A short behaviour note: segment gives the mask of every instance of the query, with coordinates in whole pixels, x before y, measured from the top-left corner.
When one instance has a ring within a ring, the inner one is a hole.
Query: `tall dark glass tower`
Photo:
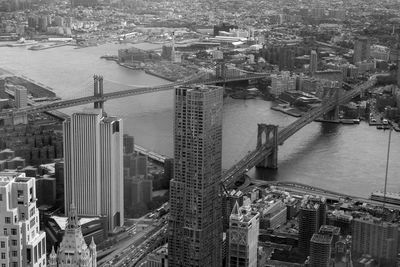
[[[170,203],[168,261],[170,266],[195,266],[220,267],[222,263],[221,255],[222,235],[222,225],[221,202],[219,191],[221,176],[222,134],[222,122],[223,88],[214,86],[194,86],[188,87],[182,86],[175,90],[174,153],[174,176],[170,184]]]

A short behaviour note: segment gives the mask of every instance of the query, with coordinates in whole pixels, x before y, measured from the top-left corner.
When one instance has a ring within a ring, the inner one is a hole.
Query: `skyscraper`
[[[313,234],[313,235],[310,241],[310,267],[327,267],[331,266],[331,261],[332,239],[333,239],[332,235],[318,234]]]
[[[64,122],[63,126],[64,136],[64,156],[65,166],[64,170],[65,188],[65,210],[67,211],[70,204],[74,202],[76,206],[77,214],[86,216],[99,215],[108,215],[109,230],[112,231],[115,227],[123,225],[124,220],[123,197],[123,164],[122,152],[123,148],[122,143],[123,139],[122,130],[122,120],[118,118],[104,116],[101,109],[89,109],[83,112],[73,114],[71,118]]]
[[[320,226],[325,224],[326,220],[326,199],[321,197],[317,197],[305,195],[301,203],[299,215],[299,249],[301,253],[305,256],[309,256],[310,244],[310,240],[314,233],[318,233]]]
[[[6,172],[0,174],[0,226],[1,230],[0,235],[0,266],[15,266],[19,267],[26,266],[37,267],[42,266],[46,266],[46,234],[39,230],[39,212],[36,206],[36,187],[34,178],[27,177],[22,173],[14,173]]]
[[[359,37],[356,38],[354,47],[353,62],[354,64],[358,62],[360,62],[369,58],[370,56],[370,42],[368,38],[359,36]]]
[[[228,267],[257,267],[257,261],[258,239],[259,231],[259,222],[260,214],[256,211],[251,210],[250,206],[243,206],[239,207],[238,203],[236,202],[234,207],[230,216],[229,239],[229,246]]]
[[[317,70],[317,63],[318,65],[317,57],[318,59],[317,52],[314,50],[312,50],[310,56],[310,62],[309,69],[311,74],[314,75]]]
[[[193,86],[187,87],[183,86],[175,89],[174,152],[174,176],[170,184],[170,203],[168,260],[170,266],[202,266],[217,267],[221,266],[222,225],[221,202],[219,194],[219,189],[221,177],[222,133],[222,122],[223,88],[214,86]]]

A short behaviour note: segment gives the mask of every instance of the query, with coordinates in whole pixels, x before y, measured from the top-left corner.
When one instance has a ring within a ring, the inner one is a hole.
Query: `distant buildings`
[[[356,63],[369,59],[371,54],[370,49],[370,40],[368,39],[370,38],[358,36],[360,37],[356,37],[355,41],[353,58],[353,62]]]
[[[72,203],[70,208],[68,221],[63,238],[56,253],[53,246],[49,259],[48,266],[51,267],[68,267],[72,266],[91,267],[97,267],[97,255],[96,246],[93,239],[89,246],[86,243],[84,239],[79,221],[74,204]]]
[[[174,176],[170,184],[170,200],[168,261],[170,266],[200,266],[219,267],[222,263],[222,224],[221,201],[219,195],[219,190],[221,175],[222,131],[222,120],[223,88],[214,86],[194,86],[188,87],[182,86],[175,89],[174,155]]]
[[[310,59],[310,63],[309,68],[311,75],[314,75],[317,70],[318,66],[318,56],[316,51],[314,50],[311,51]]]
[[[252,210],[250,206],[243,206],[239,207],[237,201],[230,216],[229,230],[228,257],[228,267],[257,267],[258,236],[259,232],[259,218],[260,214],[257,212]]]
[[[15,91],[15,104],[18,109],[23,108],[27,106],[27,90],[25,87],[21,86],[16,86]]]
[[[123,167],[124,165],[124,205],[126,209],[130,209],[134,205],[138,203],[147,203],[152,200],[153,180],[148,177],[147,163],[147,156],[140,155],[135,152],[134,147],[134,137],[124,134],[123,140],[124,144]]]
[[[92,109],[82,112],[73,114],[72,117],[63,123],[64,143],[64,158],[65,166],[64,170],[65,188],[65,210],[68,210],[68,206],[75,200],[76,206],[77,214],[85,216],[108,215],[109,230],[113,231],[115,227],[122,226],[124,222],[123,191],[123,181],[122,134],[123,130],[122,125],[122,120],[118,118],[104,116],[101,109]]]
[[[289,71],[284,71],[280,73],[282,74],[272,74],[271,77],[271,88],[270,93],[275,96],[279,96],[282,92],[296,90],[296,82],[297,76],[293,75],[291,75]]]
[[[221,24],[213,26],[213,35],[216,36],[220,35],[220,31],[223,31],[228,32],[232,29],[238,29],[238,26],[229,24],[230,23],[221,23]]]
[[[0,174],[0,228],[2,229],[0,233],[0,266],[31,266],[33,267],[46,266],[46,234],[39,230],[39,212],[36,206],[36,187],[34,178],[27,177],[23,174],[17,173],[4,172]]]

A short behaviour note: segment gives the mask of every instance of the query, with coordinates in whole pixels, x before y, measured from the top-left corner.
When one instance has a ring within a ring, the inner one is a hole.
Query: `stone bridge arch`
[[[278,127],[277,125],[273,125],[267,124],[261,123],[263,124],[258,124],[257,141],[257,149],[260,149],[263,145],[272,146],[272,150],[271,154],[267,155],[258,165],[257,163],[257,167],[269,168],[276,169],[277,167],[277,162],[278,140]]]

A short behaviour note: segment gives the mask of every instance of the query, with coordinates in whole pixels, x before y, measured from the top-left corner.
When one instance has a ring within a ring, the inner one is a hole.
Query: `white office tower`
[[[109,231],[113,231],[117,227],[123,225],[124,220],[123,197],[123,136],[122,119],[114,117],[108,117],[104,115],[101,109],[89,109],[82,112],[73,114],[70,119],[66,120],[63,125],[64,143],[64,155],[65,167],[64,171],[65,187],[65,210],[68,211],[69,205],[74,201],[78,216],[93,216],[106,215],[108,218],[108,225]]]
[[[25,177],[25,175],[20,173],[0,172],[0,267],[41,267],[46,266],[46,234],[39,230],[39,212],[36,206],[36,195],[35,178]]]

